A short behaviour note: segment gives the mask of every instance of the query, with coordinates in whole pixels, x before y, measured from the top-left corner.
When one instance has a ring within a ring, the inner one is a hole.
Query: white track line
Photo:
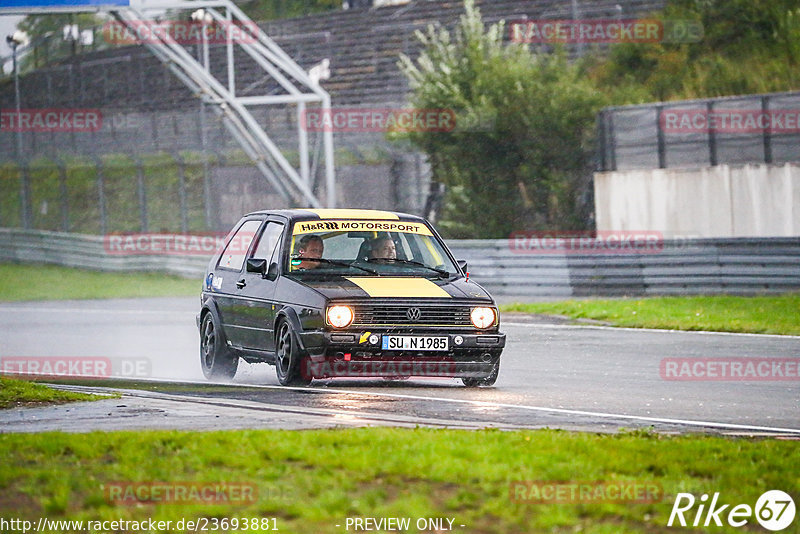
[[[800,429],[743,425],[726,423],[630,415],[544,407],[461,399],[415,395],[411,395],[324,388],[272,386],[268,385],[254,385],[249,387],[276,389],[291,389],[301,391],[309,391],[328,392],[396,398],[415,400],[426,400],[442,402],[466,404],[484,407],[494,407],[518,409],[533,411],[614,419],[623,419],[656,423],[738,430],[748,430],[800,434]]]
[[[646,332],[669,333],[691,334],[725,336],[735,336],[764,337],[782,339],[800,339],[800,336],[794,335],[724,332],[713,331],[693,330],[660,329],[650,328],[619,327],[599,325],[565,324],[532,323],[510,322],[501,322],[501,331],[503,326],[526,327],[535,327],[541,329],[589,329],[634,332]]]
[[[54,384],[55,389],[75,391],[99,395],[110,392],[120,392],[123,396],[207,405],[240,408],[254,410],[337,418],[345,416],[353,419],[347,423],[362,421],[366,424],[372,420],[397,423],[409,426],[420,424],[440,427],[474,429],[495,425],[498,427],[517,430],[526,429],[524,425],[512,424],[506,424],[488,421],[457,421],[424,417],[420,418],[394,413],[383,414],[371,412],[347,410],[331,408],[314,408],[265,403],[256,401],[213,397],[203,397],[139,390],[123,389],[111,387],[100,387]]]
[[[364,391],[313,387],[292,387],[271,385],[218,383],[199,381],[177,381],[166,379],[150,379],[146,380],[135,380],[141,382],[154,382],[182,384],[224,385],[234,387],[279,390],[293,390],[307,392],[346,394],[415,400],[434,401],[449,403],[466,404],[473,406],[518,409],[546,413],[552,413],[609,419],[620,419],[656,423],[746,431],[771,432],[793,434],[800,434],[800,428],[768,427],[764,426],[681,419],[641,416],[600,412],[512,404],[464,399],[457,399],[441,397]]]

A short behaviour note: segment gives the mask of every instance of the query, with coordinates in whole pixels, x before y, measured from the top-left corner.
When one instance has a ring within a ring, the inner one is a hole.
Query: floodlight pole
[[[336,201],[337,197],[336,192],[336,185],[334,165],[333,133],[332,128],[323,128],[323,141],[325,156],[326,186],[327,206],[330,208],[336,208]],[[324,93],[322,97],[322,110],[323,116],[331,116],[331,99],[328,93]]]
[[[580,9],[578,4],[578,0],[572,0],[571,7],[573,23],[577,24],[580,17]],[[583,43],[579,40],[577,47],[577,53],[578,57],[582,57],[584,54],[584,48]]]
[[[20,127],[21,111],[18,65],[17,56],[17,51],[18,43],[13,38],[8,38],[7,40],[12,49],[12,65],[14,77],[15,95],[15,105],[17,125],[16,131],[17,147],[17,159],[21,161],[23,153],[22,131]]]
[[[23,157],[23,150],[24,152],[21,123],[21,103],[19,83],[19,73],[17,51],[19,44],[15,36],[7,36],[7,43],[12,47],[12,66],[14,78],[15,96],[16,126],[16,139],[17,161],[24,166]],[[27,173],[23,171],[21,174],[20,195],[21,205],[21,220],[23,228],[30,228],[30,219],[28,209],[28,194]]]
[[[206,102],[201,97],[200,102],[200,117],[201,143],[203,162],[203,179],[204,211],[206,228],[211,228],[212,224],[210,171],[208,157],[208,143],[206,127]],[[204,16],[200,16],[201,24],[201,43],[198,43],[198,58],[202,57],[202,64],[207,72],[209,69],[209,50],[206,32],[206,22]]]
[[[311,179],[309,170],[308,138],[306,116],[306,102],[298,102],[297,107],[298,140],[299,146],[300,176],[309,188],[311,187]]]

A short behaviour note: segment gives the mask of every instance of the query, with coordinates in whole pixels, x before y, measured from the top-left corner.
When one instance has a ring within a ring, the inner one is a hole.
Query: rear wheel
[[[311,382],[311,378],[304,377],[301,372],[301,357],[299,348],[295,342],[294,334],[291,327],[287,321],[283,320],[278,324],[277,330],[276,345],[276,373],[280,384],[287,386],[292,386],[307,385]]]
[[[489,374],[483,378],[477,377],[462,378],[462,383],[467,387],[486,387],[494,385],[497,379],[499,372],[499,360],[498,360]]]
[[[204,376],[208,379],[215,379],[232,380],[237,371],[239,358],[224,344],[219,326],[215,320],[213,314],[209,312],[205,316],[202,322],[201,331],[200,356],[201,366]]]

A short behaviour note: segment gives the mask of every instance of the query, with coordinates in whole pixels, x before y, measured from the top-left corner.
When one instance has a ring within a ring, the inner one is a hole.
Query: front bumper
[[[480,378],[489,375],[497,364],[505,344],[505,334],[497,332],[481,333],[448,333],[428,331],[400,332],[377,332],[373,331],[355,332],[308,332],[301,335],[309,357],[305,361],[303,374],[309,378],[358,377],[433,377]],[[437,351],[385,350],[381,348],[383,335],[404,335],[448,337],[448,350]]]

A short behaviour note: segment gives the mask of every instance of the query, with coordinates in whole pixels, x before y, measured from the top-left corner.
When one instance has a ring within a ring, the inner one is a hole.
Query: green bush
[[[452,109],[456,115],[456,128],[451,132],[422,131],[409,134],[410,140],[430,156],[434,180],[444,183],[448,190],[441,228],[450,237],[494,238],[507,236],[514,230],[552,228],[582,229],[587,216],[579,204],[579,192],[590,174],[593,154],[592,138],[596,112],[610,101],[608,96],[597,91],[578,64],[569,62],[563,52],[547,55],[534,55],[524,45],[503,43],[504,24],[500,22],[485,29],[479,12],[471,0],[465,0],[466,11],[454,32],[430,26],[426,32],[416,32],[425,49],[415,62],[403,55],[400,65],[414,91],[412,102],[417,109]]]
[[[639,97],[632,102],[662,101],[786,91],[800,87],[800,6],[796,0],[673,0],[657,18],[698,21],[703,25],[704,35],[700,41],[680,44],[658,43],[627,43],[613,46],[607,60],[598,61],[590,74],[601,89],[606,90],[623,86],[635,87]],[[617,103],[630,103],[624,99]]]

